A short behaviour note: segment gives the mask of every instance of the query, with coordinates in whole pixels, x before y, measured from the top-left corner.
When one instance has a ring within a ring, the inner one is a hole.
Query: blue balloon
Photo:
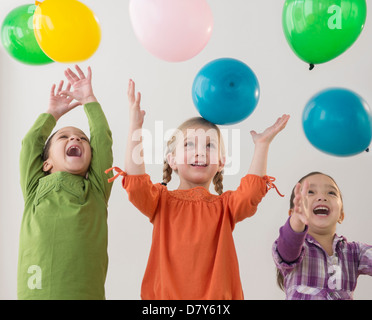
[[[253,112],[257,105],[260,93],[258,81],[253,71],[244,63],[238,60],[230,58],[220,58],[212,61],[208,63],[199,71],[194,80],[192,88],[192,96],[194,104],[202,117],[213,123],[225,125],[237,123],[243,121]]]
[[[328,154],[345,157],[358,154],[366,150],[371,143],[372,135],[372,114],[366,102],[359,95],[352,91],[341,88],[332,88],[321,91],[311,98],[304,109],[302,118],[304,131],[307,138],[314,147]]]

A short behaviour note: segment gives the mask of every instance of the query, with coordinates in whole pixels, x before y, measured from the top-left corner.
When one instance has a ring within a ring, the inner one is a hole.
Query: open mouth
[[[70,146],[67,150],[66,155],[70,157],[81,157],[82,153],[81,149],[78,146],[74,145],[72,146]]]
[[[191,166],[196,167],[207,167],[207,164],[205,163],[196,163],[198,162],[191,164]]]
[[[320,206],[316,206],[313,210],[313,213],[318,216],[328,216],[330,212],[330,209],[329,208],[325,206],[319,205]]]

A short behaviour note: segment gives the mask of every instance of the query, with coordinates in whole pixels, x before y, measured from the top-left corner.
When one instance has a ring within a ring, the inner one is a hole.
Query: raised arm
[[[290,263],[298,259],[300,255],[305,237],[307,233],[308,216],[307,205],[308,207],[307,196],[309,186],[307,181],[305,181],[303,187],[299,182],[295,187],[294,192],[295,196],[293,201],[294,205],[290,212],[291,215],[287,222],[280,230],[280,235],[277,241],[277,249],[280,255],[285,262]]]
[[[90,131],[90,144],[92,151],[92,158],[89,173],[89,178],[91,182],[96,184],[96,187],[104,191],[107,202],[111,191],[112,185],[107,182],[107,177],[110,178],[112,172],[108,177],[104,173],[107,168],[111,167],[113,162],[112,145],[112,134],[105,115],[93,92],[92,83],[92,72],[90,67],[88,67],[87,74],[86,76],[77,64],[75,67],[77,74],[68,68],[65,72],[66,77],[73,89],[73,91],[67,90],[61,92],[62,95],[75,99],[79,103],[84,105],[84,110],[88,119]]]
[[[27,198],[28,194],[34,191],[38,183],[38,180],[45,175],[42,169],[43,164],[42,153],[44,148],[45,142],[61,116],[62,116],[82,103],[76,102],[72,102],[74,98],[63,96],[61,94],[64,82],[60,81],[58,89],[54,83],[50,91],[50,95],[49,104],[46,112],[40,115],[34,124],[30,129],[22,141],[22,147],[20,155],[20,179],[22,191],[25,198]],[[69,83],[65,90],[70,90],[71,86]]]
[[[283,115],[282,117],[278,118],[276,122],[271,126],[261,133],[256,133],[258,132],[252,130],[251,133],[255,146],[253,158],[249,169],[247,174],[252,174],[260,176],[266,175],[267,169],[267,165],[268,153],[270,144],[276,135],[285,128],[290,116],[288,115]]]
[[[144,121],[145,111],[141,110],[140,101],[141,103],[141,96],[140,92],[135,93],[135,84],[133,80],[129,80],[128,89],[129,113],[129,130],[128,134],[126,151],[125,160],[125,170],[128,175],[138,175],[145,174],[145,166],[143,158],[142,129],[143,121]]]

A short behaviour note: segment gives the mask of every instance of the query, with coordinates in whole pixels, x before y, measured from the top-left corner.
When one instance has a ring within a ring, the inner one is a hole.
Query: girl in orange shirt
[[[118,174],[111,180],[123,175],[122,183],[128,194],[130,200],[142,213],[148,217],[153,226],[152,244],[148,262],[142,284],[141,293],[142,299],[186,299],[191,300],[211,299],[215,300],[228,299],[244,299],[239,273],[238,261],[232,234],[236,223],[255,214],[258,205],[268,189],[274,186],[270,177],[266,176],[267,157],[269,146],[274,137],[286,126],[289,116],[284,115],[262,133],[251,132],[255,147],[253,159],[247,175],[241,179],[240,185],[236,191],[222,192],[222,176],[225,158],[223,141],[218,127],[202,118],[193,118],[182,124],[168,142],[164,168],[163,183],[153,184],[145,172],[141,136],[141,132],[145,113],[140,106],[141,96],[139,92],[135,95],[135,84],[131,79],[128,88],[130,123],[125,162],[125,172],[115,167]],[[170,181],[173,170],[178,174],[180,182],[178,189],[173,191],[167,190],[166,183]],[[213,180],[218,195],[211,194],[208,189]]]

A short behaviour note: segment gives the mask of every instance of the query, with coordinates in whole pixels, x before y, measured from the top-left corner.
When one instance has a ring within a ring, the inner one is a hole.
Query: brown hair
[[[321,172],[313,171],[315,172],[310,172],[310,173],[302,177],[298,182],[299,183],[301,183],[307,178],[314,175],[322,175],[327,177],[331,179],[337,187],[339,189],[337,184],[334,179],[330,176]],[[279,269],[276,270],[277,276],[277,283],[280,289],[284,291],[284,278]],[[295,193],[294,195],[295,186],[292,190],[292,192],[290,198],[290,209],[291,211],[294,207],[294,203]],[[342,201],[342,196],[340,191],[340,196]]]
[[[51,142],[53,138],[58,131],[57,129],[49,138],[48,138],[46,142],[41,155],[42,159],[43,162],[47,160],[49,157],[49,153],[51,145]],[[49,170],[48,172],[44,171],[45,175],[46,175],[50,174]]]
[[[167,148],[165,154],[164,164],[163,169],[163,184],[165,185],[171,180],[172,170],[167,160],[167,155],[174,152],[179,139],[179,133],[182,132],[188,128],[198,125],[217,130],[219,141],[220,156],[225,156],[225,149],[223,141],[220,130],[218,126],[201,117],[195,117],[187,120],[180,125],[175,131],[170,138],[167,143]],[[215,187],[215,190],[219,195],[223,193],[223,169],[221,172],[217,172],[213,179],[213,183]]]

